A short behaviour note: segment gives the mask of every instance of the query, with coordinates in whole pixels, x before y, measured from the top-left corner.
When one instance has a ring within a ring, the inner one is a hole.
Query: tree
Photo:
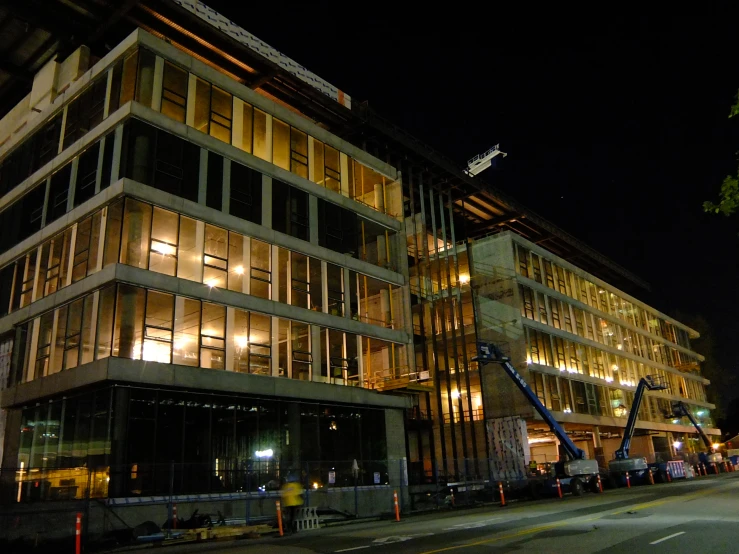
[[[723,182],[719,194],[719,201],[717,204],[710,201],[703,202],[704,211],[711,213],[721,213],[727,216],[734,214],[739,210],[739,177],[728,175]],[[738,94],[731,108],[729,116],[730,119],[739,115],[739,94]]]

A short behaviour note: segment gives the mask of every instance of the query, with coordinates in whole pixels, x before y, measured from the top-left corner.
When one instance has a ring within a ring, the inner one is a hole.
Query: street
[[[505,507],[494,506],[405,518],[400,522],[388,521],[361,523],[304,532],[293,535],[248,541],[172,546],[167,551],[196,554],[207,552],[235,554],[269,553],[279,554],[360,552],[407,553],[418,554],[492,552],[591,553],[634,553],[638,552],[707,553],[735,552],[739,543],[739,474],[731,473],[668,484],[607,491],[601,495],[589,493],[579,498],[570,497],[512,504]]]

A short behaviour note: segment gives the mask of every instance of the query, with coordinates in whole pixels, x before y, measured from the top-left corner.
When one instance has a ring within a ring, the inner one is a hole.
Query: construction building
[[[175,492],[233,493],[263,484],[244,482],[256,462],[271,479],[283,478],[287,468],[306,467],[307,477],[319,484],[423,483],[438,475],[486,478],[497,451],[496,421],[513,415],[525,423],[520,440],[538,456],[556,454],[531,411],[492,367],[480,369],[473,360],[477,337],[510,343],[512,357],[549,406],[597,454],[620,432],[632,385],[643,372],[662,372],[676,386],[645,403],[640,428],[656,434],[643,452],[654,452],[689,428],[660,420],[660,402],[673,396],[688,401],[711,433],[710,408],[688,338],[695,333],[623,292],[644,291],[645,282],[457,165],[197,0],[41,2],[0,9],[0,24],[11,37],[0,54],[12,61],[0,68],[0,359],[4,429],[1,478],[13,499],[95,496],[125,498],[159,494],[170,488],[171,464],[177,464]]]

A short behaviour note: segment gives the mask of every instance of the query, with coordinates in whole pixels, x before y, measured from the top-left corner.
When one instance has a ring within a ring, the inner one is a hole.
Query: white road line
[[[681,535],[686,533],[684,532],[678,532],[649,543],[651,545],[655,545],[662,542]]]
[[[365,546],[361,546],[344,549],[338,550],[334,552],[338,553],[341,552],[345,552],[363,549],[369,548],[371,546],[367,545]]]

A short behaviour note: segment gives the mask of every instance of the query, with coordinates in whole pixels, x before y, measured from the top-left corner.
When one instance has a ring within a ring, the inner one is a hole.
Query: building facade
[[[2,476],[16,474],[18,498],[84,493],[78,476],[93,471],[91,488],[98,497],[159,494],[169,487],[168,463],[184,468],[176,478],[180,492],[242,491],[245,467],[260,458],[270,479],[280,479],[279,469],[314,463],[313,481],[326,480],[324,464],[357,460],[371,477],[378,471],[388,481],[387,459],[399,460],[406,455],[403,420],[409,398],[378,394],[382,382],[406,378],[413,372],[404,242],[401,186],[397,170],[143,30],[137,30],[89,69],[89,54],[83,47],[61,63],[52,62],[37,76],[25,110],[15,110],[3,122],[0,270],[3,350],[12,351],[8,386],[1,399],[8,417]]]
[[[649,395],[642,407],[633,452],[646,455],[676,454],[676,443],[695,450],[690,427],[661,417],[670,400],[685,399],[708,433],[714,433],[697,354],[689,348],[695,332],[635,299],[646,285],[638,278],[413,137],[205,5],[193,0],[141,1],[124,9],[102,1],[110,13],[89,36],[89,47],[75,43],[36,69],[29,93],[5,111],[0,127],[0,404],[3,410],[2,491],[15,500],[92,495],[124,498],[174,492],[227,492],[253,490],[299,467],[313,483],[418,484],[462,478],[486,479],[510,466],[556,458],[556,444],[520,394],[497,368],[475,363],[477,339],[501,342],[544,402],[584,450],[607,461],[616,447],[639,377],[656,374],[670,384],[670,390]],[[509,460],[500,434],[514,432],[519,455]],[[70,2],[51,2],[49,9],[62,13]]]
[[[590,458],[598,458],[604,466],[618,448],[639,380],[650,375],[668,388],[647,393],[640,407],[630,455],[665,460],[689,452],[706,450],[689,421],[672,417],[671,401],[683,401],[706,433],[717,435],[710,412],[715,406],[707,401],[705,388],[710,382],[699,375],[702,356],[691,350],[690,339],[699,335],[693,330],[515,233],[503,233],[470,243],[466,250],[470,261],[471,285],[478,313],[477,330],[481,339],[503,344],[515,365],[541,400]],[[559,455],[555,438],[507,376],[496,367],[485,367],[483,377],[484,401],[491,442],[498,444],[509,428],[525,429],[524,455],[516,462],[519,472],[532,459],[542,462],[556,460]]]

